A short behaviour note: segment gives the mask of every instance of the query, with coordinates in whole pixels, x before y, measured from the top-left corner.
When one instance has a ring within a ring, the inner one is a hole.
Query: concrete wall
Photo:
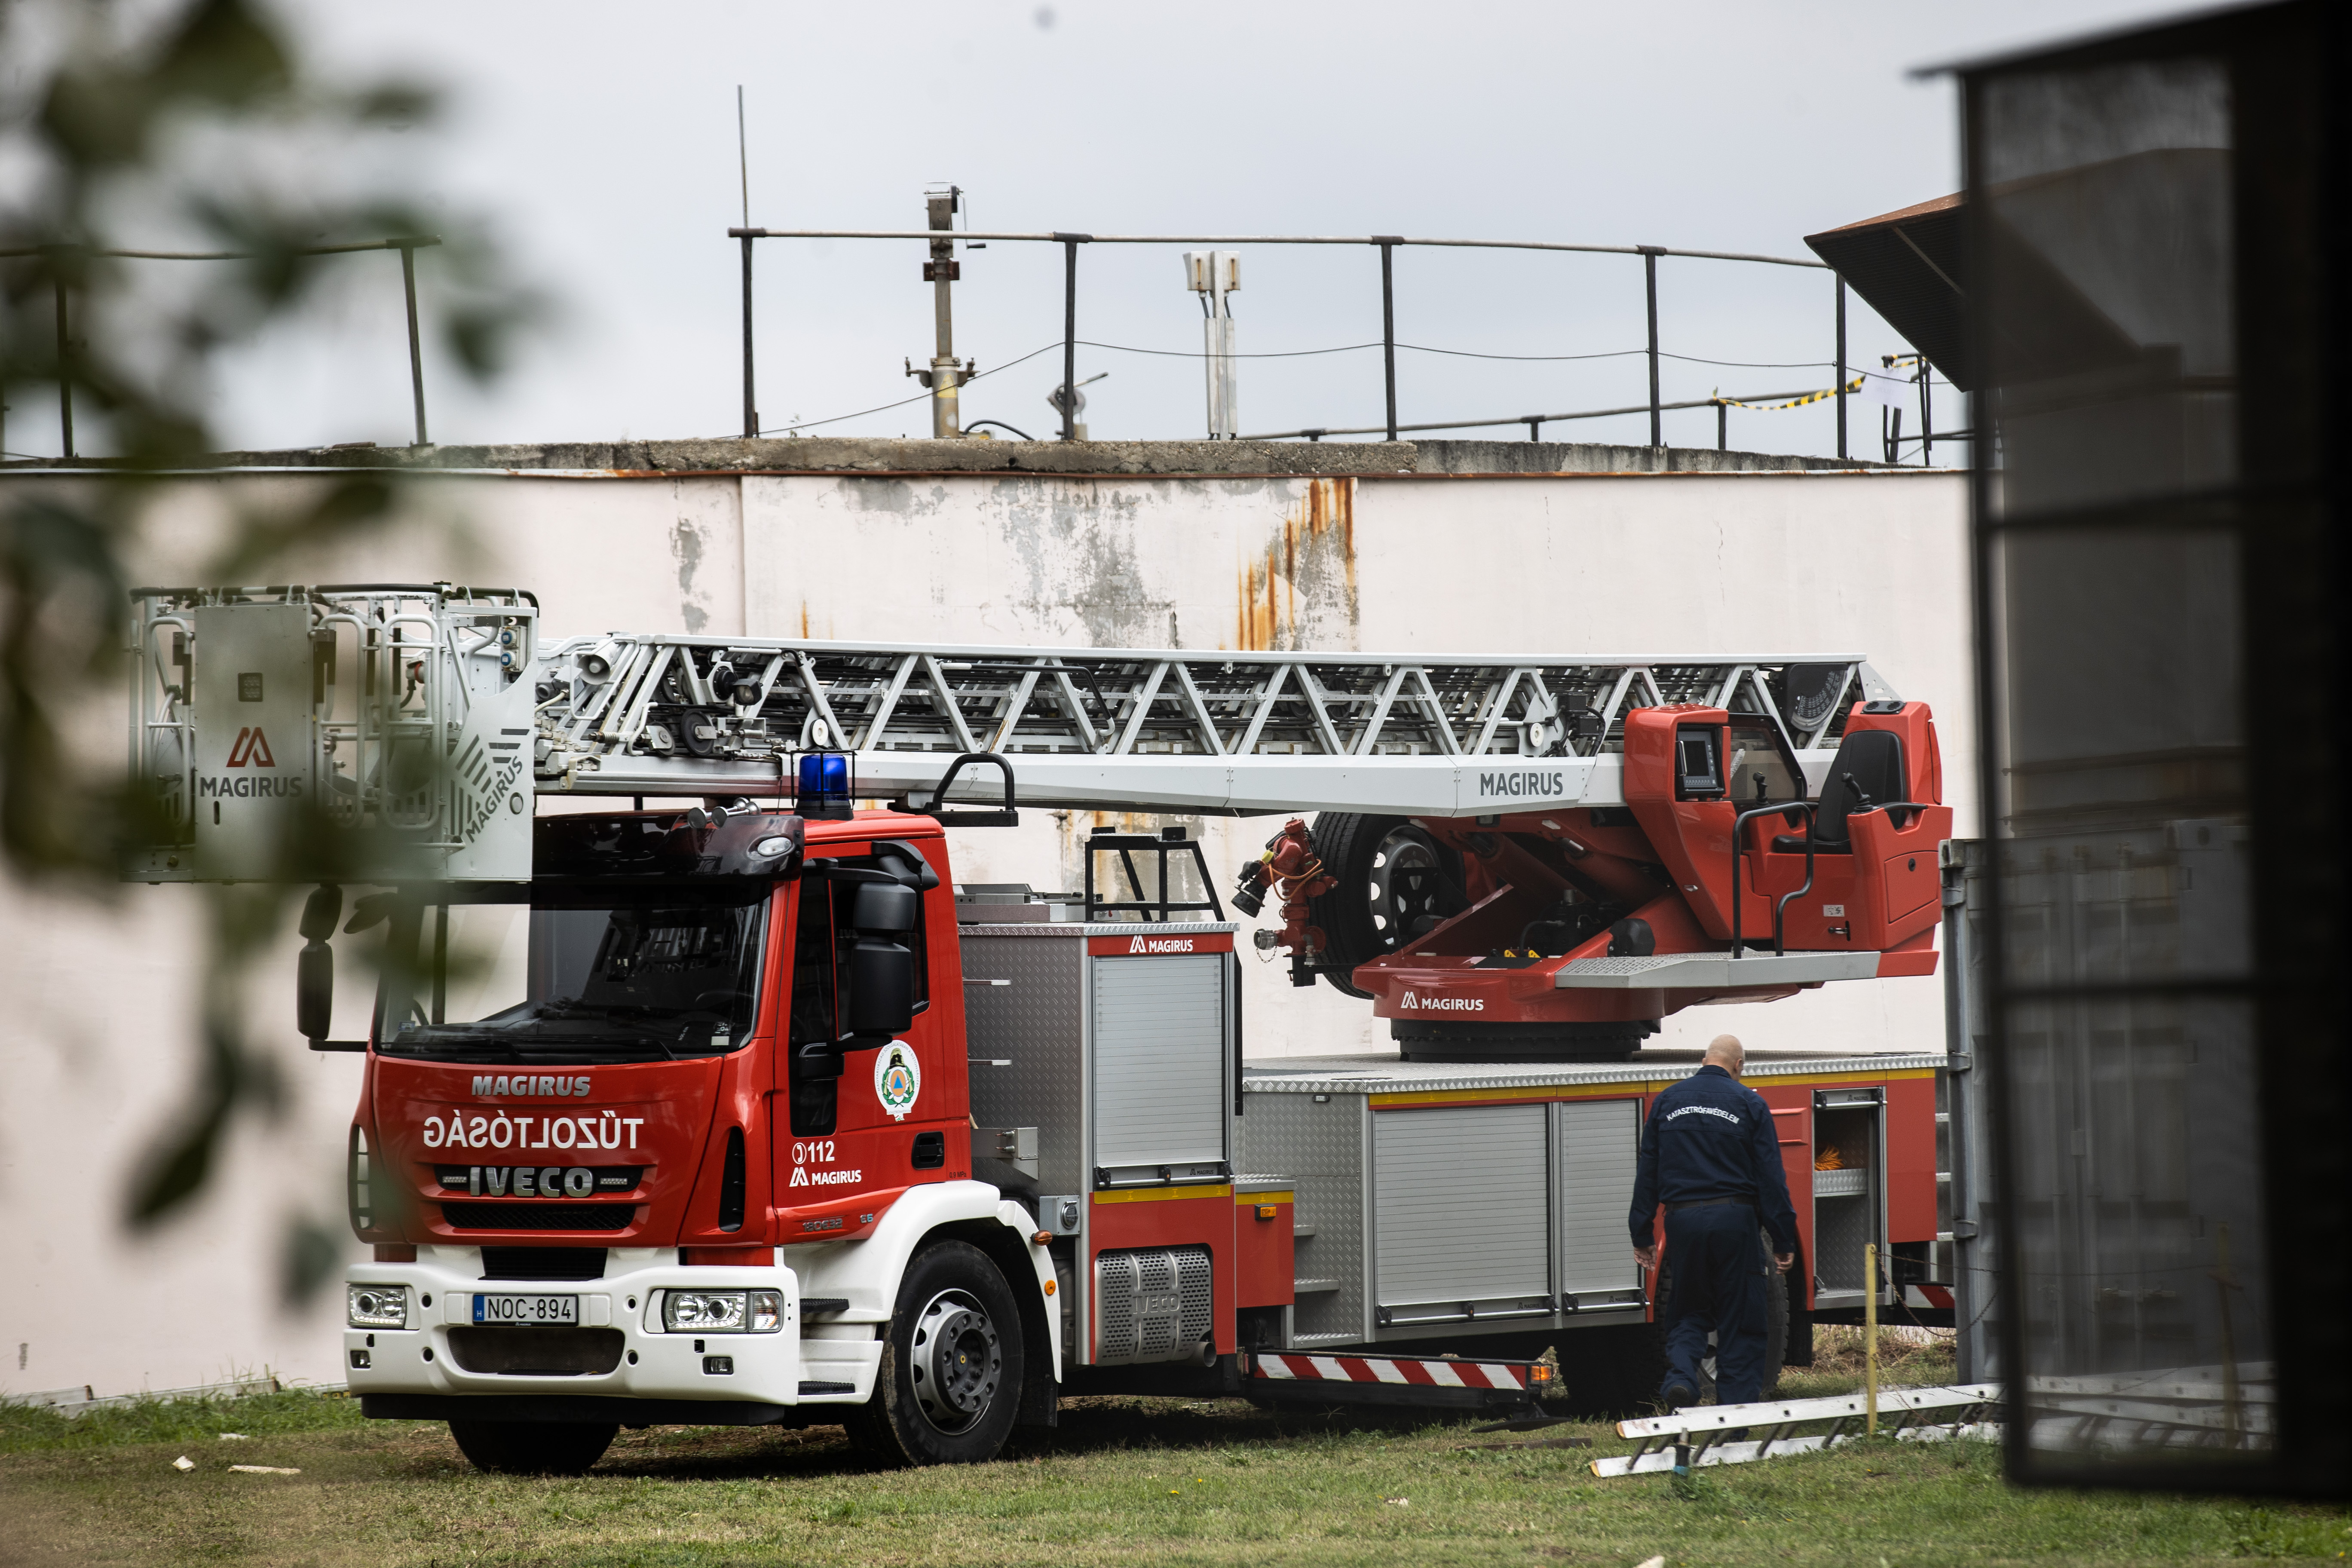
[[[592,470],[569,453],[498,454],[500,468],[436,472],[415,485],[415,514],[356,550],[291,563],[276,580],[467,580],[533,588],[555,632],[609,629],[1073,644],[1666,655],[1860,650],[1901,691],[1936,703],[1959,833],[1975,832],[1962,479],[1948,473],[1595,473],[1466,471],[1461,455],[1416,465],[1412,447],[1126,449],[1090,465],[1009,444],[953,473],[926,442],[898,447],[895,468],[862,448],[794,473],[663,451]],[[275,1286],[285,1222],[301,1214],[340,1224],[341,1152],[360,1063],[291,1048],[292,936],[252,994],[258,1020],[287,1023],[285,1108],[274,1122],[248,1124],[196,1212],[151,1239],[128,1238],[118,1223],[127,1173],[184,1107],[195,1058],[190,1007],[201,965],[198,889],[133,887],[102,907],[15,886],[0,893],[0,986],[13,1001],[0,1055],[0,1390],[171,1388],[257,1371],[334,1382],[339,1299],[281,1310]],[[1849,984],[1736,1014],[1705,1008],[1669,1022],[1666,1044],[1734,1028],[1755,1045],[1933,1050],[1942,1042],[1939,982]],[[185,581],[233,509],[282,502],[321,480],[288,462],[175,481],[138,564],[142,581]],[[1387,1048],[1364,1006],[1326,987],[1295,992],[1272,964],[1252,970],[1250,1050],[1261,1056]],[[961,877],[1073,888],[1090,814],[1034,813],[1021,829],[957,835]],[[1275,826],[1260,819],[1199,825],[1222,883]],[[0,470],[0,505],[35,487],[87,484],[71,473]],[[340,1016],[364,1008],[355,979]]]

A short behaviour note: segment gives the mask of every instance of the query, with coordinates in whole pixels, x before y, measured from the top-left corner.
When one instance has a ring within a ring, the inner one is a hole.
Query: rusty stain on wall
[[[1234,647],[1250,650],[1293,650],[1312,645],[1353,647],[1359,623],[1353,510],[1356,485],[1353,478],[1311,479],[1259,558],[1243,562],[1238,573]]]

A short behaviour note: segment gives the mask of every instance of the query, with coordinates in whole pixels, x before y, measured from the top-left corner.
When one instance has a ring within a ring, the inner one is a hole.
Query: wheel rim
[[[1382,951],[1393,950],[1412,939],[1414,926],[1423,916],[1442,916],[1441,864],[1436,845],[1421,828],[1402,825],[1388,833],[1374,849],[1367,888],[1374,940]]]
[[[966,1430],[982,1419],[992,1403],[1002,1380],[1003,1351],[999,1331],[983,1306],[963,1290],[948,1290],[935,1296],[916,1319],[911,1340],[910,1374],[919,1407],[932,1426],[949,1435]]]

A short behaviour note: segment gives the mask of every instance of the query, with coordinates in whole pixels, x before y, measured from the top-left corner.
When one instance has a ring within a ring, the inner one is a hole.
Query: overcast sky
[[[1801,236],[1950,192],[1958,179],[1955,87],[1914,68],[2179,11],[2126,0],[1978,0],[1968,5],[1287,3],[1191,8],[1077,0],[835,5],[313,0],[291,11],[320,65],[350,76],[399,69],[443,84],[452,112],[415,147],[423,186],[453,215],[485,215],[515,266],[558,306],[517,367],[485,395],[427,363],[434,437],[442,442],[725,436],[740,428],[739,184],[736,88],[746,92],[751,222],[771,227],[919,227],[927,184],[961,184],[977,228],[1485,237],[1807,255]],[[1645,398],[1642,267],[1635,258],[1405,249],[1397,261],[1400,417],[1408,422],[1577,411]],[[762,426],[871,435],[928,434],[922,404],[836,419],[918,394],[901,366],[932,352],[931,302],[914,243],[762,241],[758,254],[759,405]],[[226,382],[225,433],[248,447],[407,438],[408,398],[395,264],[354,257],[327,310],[242,358]],[[1199,312],[1173,248],[1099,247],[1080,253],[1079,337],[1079,374],[1111,374],[1087,392],[1096,437],[1192,438],[1204,427]],[[1822,272],[1668,258],[1660,275],[1667,399],[1827,386],[1832,286]],[[1048,436],[1058,354],[1062,314],[1059,248],[1002,243],[968,255],[956,297],[956,349],[991,374],[965,393],[965,414]],[[1377,250],[1247,247],[1234,309],[1243,352],[1283,355],[1378,342]],[[1244,432],[1375,424],[1381,416],[1378,349],[1247,361],[1240,376]],[[1832,449],[1831,406],[1731,415],[1733,447],[1785,453]],[[1857,301],[1849,316],[1849,359],[1864,363],[1908,346]],[[1644,416],[1549,426],[1552,437],[1645,440]],[[1670,442],[1712,445],[1713,414],[1668,415]],[[1875,446],[1878,411],[1854,408],[1855,450]],[[1474,359],[1466,355],[1619,355],[1578,361]],[[419,260],[430,312],[434,259]]]

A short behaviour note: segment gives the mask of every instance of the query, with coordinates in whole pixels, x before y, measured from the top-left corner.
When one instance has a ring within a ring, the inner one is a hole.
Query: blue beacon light
[[[849,757],[840,752],[805,752],[797,761],[796,810],[803,818],[816,820],[847,820],[853,816],[853,777]]]

